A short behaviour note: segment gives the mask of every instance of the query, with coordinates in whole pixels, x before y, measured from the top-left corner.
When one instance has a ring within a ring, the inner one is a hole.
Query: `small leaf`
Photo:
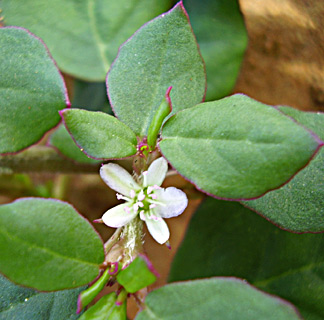
[[[268,193],[262,197],[256,200],[244,202],[244,205],[258,212],[281,227],[296,232],[317,232],[324,231],[324,149],[322,148],[308,166],[301,171],[288,183],[279,189]],[[289,107],[280,107],[280,110],[292,117],[300,123],[313,131],[324,141],[324,113],[303,112]]]
[[[208,198],[200,207],[193,217],[184,240],[173,262],[169,280],[176,281],[215,276],[233,276],[245,279],[254,286],[289,301],[295,305],[307,320],[318,320],[324,318],[324,258],[323,254],[324,246],[324,234],[295,234],[281,230],[255,213],[236,202],[229,202]]]
[[[39,141],[46,132],[51,129],[59,123],[60,119],[58,111],[66,107],[69,103],[64,82],[54,62],[50,56],[44,44],[37,38],[26,30],[15,28],[0,28],[0,103],[1,107],[0,120],[0,153],[12,153],[17,152]]]
[[[0,320],[56,320],[60,319],[69,320],[75,320],[79,317],[76,313],[77,298],[80,291],[85,288],[81,288],[45,293],[39,292],[35,290],[18,286],[1,276],[0,277],[0,292],[1,297],[0,302]]]
[[[127,268],[118,273],[117,278],[118,283],[122,285],[128,292],[133,293],[137,292],[137,291],[150,285],[156,281],[156,273],[153,268],[153,267],[146,257],[142,256],[138,256]]]
[[[239,200],[258,197],[268,191],[279,187],[292,177],[295,173],[306,165],[322,143],[319,139],[274,108],[263,104],[243,95],[239,94],[213,102],[204,103],[180,112],[168,120],[162,129],[162,140],[159,145],[162,153],[178,172],[197,186],[197,188],[218,198]]]
[[[173,9],[149,22],[141,28],[120,48],[119,53],[110,70],[107,77],[107,85],[110,102],[117,117],[131,128],[137,135],[142,137],[147,135],[148,129],[155,113],[159,106],[167,88],[172,86],[171,98],[174,112],[190,107],[202,101],[204,97],[206,82],[203,62],[185,10],[180,1]]]
[[[117,296],[115,292],[109,294],[102,297],[96,304],[92,306],[81,316],[79,320],[126,320],[126,302],[121,305],[116,305]]]
[[[44,291],[60,290],[66,288],[74,288],[86,284],[94,279],[98,274],[100,264],[104,261],[103,243],[89,222],[80,216],[71,205],[54,199],[24,198],[9,204],[0,206],[0,246],[1,252],[0,271],[16,283]]]
[[[64,125],[60,125],[58,129],[50,136],[49,144],[54,147],[64,156],[68,158],[76,161],[80,163],[99,163],[99,161],[90,158],[80,150],[71,137]]]
[[[233,278],[212,278],[210,279],[198,280],[181,283],[181,282],[164,286],[148,294],[145,300],[146,307],[139,314],[135,320],[161,319],[159,320],[188,320],[214,319],[229,320],[258,320],[262,319],[273,320],[277,320],[300,319],[297,313],[291,305],[286,302],[257,290],[243,281]]]
[[[203,6],[199,1],[193,0],[185,0],[184,4],[187,10],[203,57],[206,65],[207,79],[207,89],[206,100],[215,100],[223,97],[231,93],[236,81],[247,44],[247,32],[244,23],[243,17],[240,11],[238,0],[204,0]]]
[[[94,300],[94,299],[104,287],[107,283],[109,279],[110,275],[109,273],[109,269],[106,269],[100,278],[93,284],[88,288],[82,292],[80,294],[78,300],[78,309],[77,311],[78,313],[90,303]]]
[[[79,147],[88,155],[96,159],[107,159],[128,157],[134,155],[137,151],[137,140],[133,131],[123,123],[114,117],[101,112],[94,112],[78,109],[65,109],[60,113],[68,130]]]
[[[65,72],[79,78],[92,81],[104,81],[107,72],[118,51],[118,47],[132,35],[141,25],[169,8],[170,0],[121,0],[117,1],[105,0],[96,1],[92,0],[81,0],[75,1],[57,0],[53,1],[43,0],[1,0],[1,7],[5,25],[15,25],[27,28],[45,41],[58,64],[59,68]]]

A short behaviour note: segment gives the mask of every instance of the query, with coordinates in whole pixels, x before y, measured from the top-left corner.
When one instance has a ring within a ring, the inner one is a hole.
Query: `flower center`
[[[135,213],[139,212],[140,213],[146,213],[148,212],[159,204],[161,204],[156,200],[157,196],[154,192],[154,190],[162,189],[159,186],[155,185],[153,186],[149,186],[144,188],[137,192],[135,190],[131,190],[130,193],[130,197],[127,197],[117,193],[116,195],[118,200],[124,200],[128,202],[128,206],[125,207],[124,210],[129,213],[130,213],[132,209]]]

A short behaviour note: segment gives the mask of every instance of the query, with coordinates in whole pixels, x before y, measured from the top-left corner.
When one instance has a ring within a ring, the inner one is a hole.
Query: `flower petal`
[[[135,182],[133,178],[125,169],[118,165],[114,163],[110,163],[103,165],[100,169],[100,176],[109,187],[125,196],[130,197],[131,193],[131,189],[137,191],[141,189],[139,185]]]
[[[146,185],[144,185],[144,187],[158,185],[156,186],[161,186],[161,185],[165,178],[166,174],[168,170],[168,164],[166,160],[162,157],[160,157],[152,162],[152,163],[149,167],[147,172]]]
[[[161,220],[155,220],[148,218],[145,220],[147,227],[151,235],[158,243],[163,244],[169,239],[170,233],[168,227],[166,223],[163,219]]]
[[[122,227],[128,223],[137,216],[137,212],[136,214],[132,209],[128,212],[125,211],[125,209],[128,205],[128,203],[124,203],[116,206],[106,211],[102,217],[103,222],[108,226],[116,228]]]
[[[170,188],[156,190],[154,193],[157,195],[157,201],[164,205],[158,205],[153,209],[155,213],[163,218],[168,218],[175,217],[179,215],[184,211],[188,204],[188,200],[186,195],[183,191],[178,189],[174,187],[168,187]]]

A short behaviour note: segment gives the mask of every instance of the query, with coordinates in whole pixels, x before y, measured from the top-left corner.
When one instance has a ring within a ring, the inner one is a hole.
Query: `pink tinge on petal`
[[[131,209],[130,208],[126,206],[124,209],[124,211],[130,214],[131,213]]]

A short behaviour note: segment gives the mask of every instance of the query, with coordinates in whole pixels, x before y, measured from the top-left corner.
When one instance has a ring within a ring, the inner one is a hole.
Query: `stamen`
[[[137,204],[136,202],[133,206],[133,209],[136,214],[139,208],[138,202]]]
[[[160,186],[156,185],[155,185],[152,187],[156,190],[162,189]]]
[[[143,202],[137,202],[138,206],[140,207],[144,207],[144,206]]]
[[[157,195],[155,194],[150,195],[151,198],[155,200],[156,198],[157,200]]]
[[[148,195],[155,189],[151,186],[149,186],[147,189],[147,193]]]
[[[145,199],[145,195],[143,191],[142,189],[138,195],[138,200],[141,201]]]
[[[154,204],[150,204],[149,207],[151,209],[155,208],[157,205],[153,203]]]
[[[146,220],[145,213],[144,215],[144,210],[141,210],[140,213],[140,219],[144,221]]]
[[[135,192],[133,189],[130,191],[130,195],[131,199],[135,198],[136,193]]]
[[[147,177],[148,171],[145,171],[142,173],[143,177],[143,184],[145,188],[147,185]]]

